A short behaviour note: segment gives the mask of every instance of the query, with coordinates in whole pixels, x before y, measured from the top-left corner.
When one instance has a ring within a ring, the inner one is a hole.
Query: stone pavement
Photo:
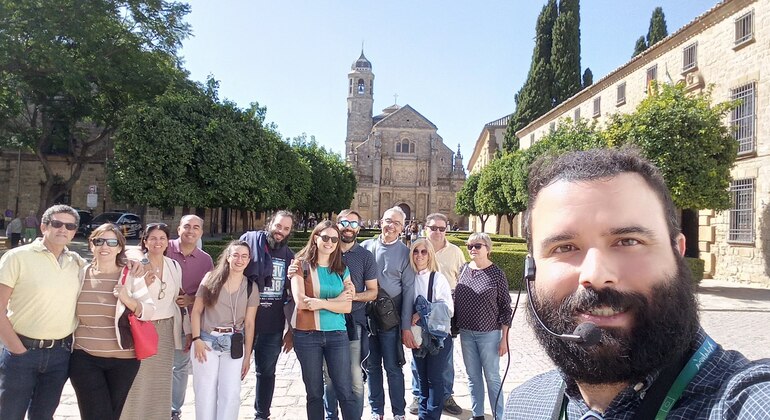
[[[757,285],[739,284],[716,280],[703,280],[699,288],[699,298],[701,305],[701,322],[708,333],[725,348],[739,350],[750,359],[770,357],[770,334],[766,331],[770,323],[770,288]],[[510,367],[503,386],[506,395],[515,387],[529,378],[554,367],[538,345],[526,321],[525,311],[526,299],[525,294],[520,300],[510,333]],[[271,419],[305,419],[305,392],[299,364],[293,352],[279,356],[275,394]],[[455,400],[466,410],[459,416],[442,416],[448,419],[466,419],[471,416],[467,377],[465,373],[458,340],[455,346]],[[254,383],[253,363],[252,370],[243,383],[241,393],[240,419],[253,419]],[[60,405],[56,413],[55,419],[75,419],[79,417],[74,391],[67,383]],[[194,419],[194,396],[191,380],[183,412],[183,418]],[[404,369],[407,388],[407,405],[411,400],[411,373],[407,363]],[[501,360],[501,372],[505,372],[507,357]],[[492,419],[491,410],[485,401],[487,418]],[[367,403],[364,409],[364,418],[368,418],[370,411]],[[416,416],[407,414],[407,418],[416,420]],[[407,351],[407,358],[411,357]]]

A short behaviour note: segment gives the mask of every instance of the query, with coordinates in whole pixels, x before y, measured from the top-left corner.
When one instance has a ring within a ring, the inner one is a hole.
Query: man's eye
[[[572,245],[569,244],[565,245],[561,245],[554,248],[553,253],[564,253],[574,251],[576,248]]]
[[[618,241],[617,243],[622,246],[630,246],[639,245],[640,241],[637,240],[632,238],[626,238]]]

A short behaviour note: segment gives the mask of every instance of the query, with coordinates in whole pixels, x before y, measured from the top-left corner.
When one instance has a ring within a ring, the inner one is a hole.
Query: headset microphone
[[[528,295],[529,304],[534,317],[546,332],[562,340],[576,343],[584,347],[588,347],[598,344],[602,336],[602,330],[591,322],[585,322],[578,325],[575,329],[572,334],[560,334],[553,331],[546,326],[541,319],[535,307],[530,283],[535,280],[536,269],[534,259],[528,254],[525,259],[525,269],[524,278]]]

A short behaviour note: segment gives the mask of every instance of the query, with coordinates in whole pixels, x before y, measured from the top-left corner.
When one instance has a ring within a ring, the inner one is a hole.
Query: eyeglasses
[[[443,232],[445,232],[447,228],[445,227],[447,226],[428,226],[429,229],[434,232],[438,231]]]
[[[331,239],[331,243],[336,244],[339,240],[339,238],[337,237],[333,237],[325,235],[318,235],[318,236],[323,242],[328,243]]]
[[[248,260],[250,259],[250,255],[248,254],[230,254],[230,255],[233,259]]]
[[[78,224],[74,223],[67,223],[57,220],[53,219],[45,223],[56,229],[58,229],[64,226],[66,230],[73,231],[77,230],[78,226]]]
[[[109,247],[118,247],[119,243],[118,239],[112,239],[96,238],[91,240],[91,243],[95,246],[101,246],[105,244]]]
[[[427,249],[423,249],[414,249],[412,252],[412,254],[416,256],[417,255],[427,256],[429,254]]]
[[[165,296],[165,291],[167,287],[167,283],[161,279],[160,280],[160,290],[158,296],[158,300],[162,300]]]
[[[386,224],[392,224],[398,226],[403,226],[403,223],[402,223],[398,221],[387,218],[388,219],[383,219],[382,222]]]
[[[359,227],[359,221],[354,221],[342,220],[337,223],[340,225],[344,228],[351,227],[349,228],[355,229]]]
[[[481,243],[476,243],[474,244],[469,244],[468,243],[467,248],[469,251],[473,249],[479,250],[483,247],[486,245]]]

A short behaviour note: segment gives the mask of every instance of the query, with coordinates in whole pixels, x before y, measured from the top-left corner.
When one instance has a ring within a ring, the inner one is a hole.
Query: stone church
[[[352,65],[348,76],[346,158],[355,172],[358,186],[351,208],[360,211],[363,220],[379,220],[385,210],[394,206],[402,207],[407,216],[407,220],[415,219],[419,222],[424,222],[427,215],[434,212],[447,214],[451,224],[466,225],[466,219],[454,213],[455,196],[464,183],[466,176],[459,147],[456,153],[445,145],[434,124],[409,105],[399,106],[395,104],[385,108],[380,115],[373,116],[373,100],[374,76],[371,64],[362,51],[360,56]]]

